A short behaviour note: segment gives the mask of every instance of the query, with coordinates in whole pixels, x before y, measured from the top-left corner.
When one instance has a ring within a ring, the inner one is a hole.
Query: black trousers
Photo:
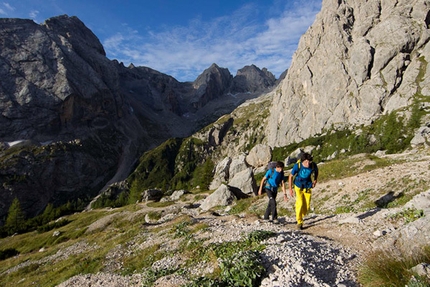
[[[268,204],[264,217],[264,219],[268,220],[269,219],[269,215],[272,215],[272,220],[278,219],[277,218],[277,208],[276,201],[277,191],[274,191],[268,188],[265,188],[265,190],[268,196],[269,200]]]

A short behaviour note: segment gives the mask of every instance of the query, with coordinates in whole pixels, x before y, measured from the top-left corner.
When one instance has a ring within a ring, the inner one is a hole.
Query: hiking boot
[[[303,228],[303,224],[297,224],[297,230],[302,230]]]
[[[263,219],[263,223],[268,223],[272,221],[270,220],[267,218],[268,219],[264,218]]]

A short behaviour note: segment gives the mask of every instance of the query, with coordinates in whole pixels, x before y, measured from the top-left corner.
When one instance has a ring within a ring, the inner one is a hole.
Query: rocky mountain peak
[[[220,68],[220,67],[214,63],[200,75],[198,77],[193,83],[193,86],[196,90],[194,100],[194,106],[197,108],[201,107],[205,105],[210,101],[219,97],[225,94],[232,81],[232,76],[227,68]]]
[[[273,87],[276,81],[275,76],[265,68],[260,69],[254,65],[249,65],[251,66],[246,66],[238,70],[236,76],[234,77],[231,89],[232,93],[237,93],[249,91],[252,92],[260,91],[269,88]]]
[[[81,49],[88,54],[88,48],[96,51],[105,57],[106,55],[105,51],[101,43],[94,33],[89,29],[85,25],[80,19],[75,16],[62,15],[47,19],[41,26],[46,27],[47,30],[54,32],[55,35],[60,35],[65,38],[71,43],[73,47],[77,49]]]
[[[213,80],[215,80],[218,84],[223,86],[228,87],[232,78],[232,77],[228,69],[219,67],[217,64],[213,63],[210,67],[204,70],[197,78],[193,83],[193,85],[195,89],[199,89],[202,85],[206,85]]]

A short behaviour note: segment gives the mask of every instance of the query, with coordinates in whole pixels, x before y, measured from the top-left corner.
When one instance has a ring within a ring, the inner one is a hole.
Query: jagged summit
[[[263,90],[267,90],[267,88],[273,87],[276,81],[275,76],[265,68],[261,69],[252,64],[253,65],[243,67],[243,68],[238,70],[236,75],[233,81],[231,91],[234,93],[247,92],[247,91],[251,92],[255,92]]]

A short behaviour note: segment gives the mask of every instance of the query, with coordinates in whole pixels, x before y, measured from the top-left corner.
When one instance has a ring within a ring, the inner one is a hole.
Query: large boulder
[[[407,224],[391,233],[390,236],[382,237],[375,241],[374,244],[375,248],[387,250],[399,256],[409,255],[412,256],[417,253],[430,242],[430,222],[428,218],[430,215],[430,190],[417,195],[403,207],[404,210],[409,209],[423,210],[424,216],[414,221]]]
[[[272,150],[270,146],[261,144],[257,144],[251,149],[249,153],[246,157],[246,162],[250,165],[254,167],[260,167],[266,165],[272,158]]]
[[[155,201],[161,201],[159,200],[163,197],[163,193],[161,190],[155,189],[147,189],[149,190],[145,190],[142,194],[142,202]]]
[[[226,206],[231,204],[236,198],[236,197],[233,192],[229,190],[228,186],[224,184],[222,184],[219,188],[206,198],[200,206],[200,208],[204,211],[206,211],[214,207],[219,206]]]
[[[231,161],[231,157],[226,157],[220,162],[216,165],[214,174],[213,179],[209,187],[210,191],[211,190],[217,189],[222,183],[228,182],[229,178],[229,170]]]
[[[413,138],[412,137],[411,144],[413,146],[423,145],[428,146],[430,143],[430,124],[429,122],[426,126],[420,127]]]
[[[250,167],[238,173],[229,181],[228,185],[236,188],[242,192],[246,194],[256,194],[257,192],[257,186],[254,178],[253,169]]]
[[[230,164],[229,171],[229,179],[231,179],[236,176],[237,173],[239,173],[248,168],[248,166],[245,159],[245,155],[243,154],[241,154],[234,158],[233,158]]]

